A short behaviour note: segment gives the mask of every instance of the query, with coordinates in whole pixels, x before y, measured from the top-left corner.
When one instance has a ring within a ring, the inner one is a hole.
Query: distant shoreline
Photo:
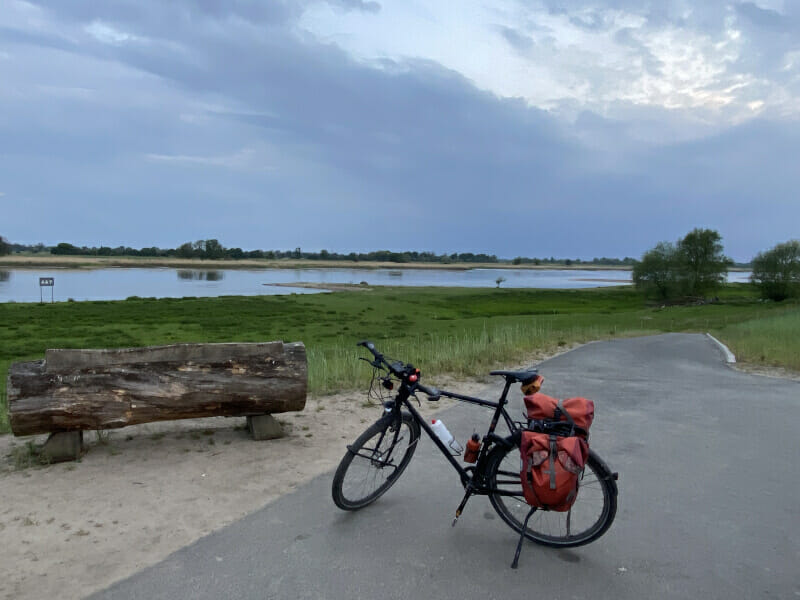
[[[339,291],[371,291],[374,286],[360,284],[340,283],[299,282],[291,283],[263,283],[262,286],[296,288],[311,289],[334,292]],[[388,287],[386,286],[378,286],[381,287]]]
[[[609,270],[630,271],[632,267],[615,265],[601,265],[582,263],[569,265],[557,264],[542,265],[501,263],[427,263],[411,262],[407,263],[335,260],[326,261],[295,259],[272,259],[218,260],[139,257],[60,256],[56,255],[38,256],[29,256],[10,255],[0,257],[0,268],[28,269],[47,268],[88,269],[117,268],[180,268],[213,270],[236,269],[264,270],[269,269],[361,269],[365,270],[386,269],[454,270],[491,269],[562,270],[578,270],[601,271]]]

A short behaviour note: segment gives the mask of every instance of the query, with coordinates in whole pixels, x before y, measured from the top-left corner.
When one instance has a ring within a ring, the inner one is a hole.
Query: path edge
[[[723,353],[724,356],[727,363],[731,364],[735,364],[736,360],[735,356],[726,345],[721,342],[709,333],[706,333],[707,337],[713,341],[720,349]]]

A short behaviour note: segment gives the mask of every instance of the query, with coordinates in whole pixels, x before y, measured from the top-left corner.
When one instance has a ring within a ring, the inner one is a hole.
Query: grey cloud
[[[87,0],[80,2],[60,2],[54,3],[47,0],[30,0],[43,9],[71,22],[81,22],[88,23],[97,20],[128,25],[133,28],[149,31],[165,32],[175,25],[198,25],[197,19],[223,20],[234,17],[258,24],[278,24],[293,20],[303,11],[307,1],[293,2],[289,0],[271,0],[267,3],[256,0],[196,0],[165,3],[157,2],[142,2],[135,0],[118,0],[114,2],[108,2],[104,0]]]
[[[360,10],[360,11],[376,13],[381,10],[381,5],[377,2],[373,1],[355,0],[326,0],[331,4],[339,6],[349,10]]]
[[[636,255],[660,239],[675,239],[697,225],[720,227],[732,254],[740,259],[791,235],[783,231],[800,218],[795,200],[800,177],[789,163],[800,142],[798,126],[761,121],[700,141],[678,141],[667,146],[640,141],[636,129],[665,122],[665,114],[644,110],[634,118],[606,119],[586,111],[572,128],[521,101],[502,99],[476,88],[462,76],[428,61],[384,61],[373,66],[356,62],[337,47],[293,34],[290,27],[271,23],[268,35],[253,23],[216,17],[219,27],[199,27],[192,20],[173,19],[169,27],[145,22],[139,14],[114,16],[116,26],[152,40],[145,44],[106,45],[86,42],[69,50],[69,66],[80,80],[80,60],[96,61],[151,75],[136,81],[160,101],[152,106],[126,105],[123,98],[87,107],[80,103],[38,99],[12,107],[17,118],[0,122],[0,135],[14,144],[0,167],[5,193],[28,200],[24,210],[12,208],[6,221],[25,237],[37,235],[26,215],[32,210],[51,216],[48,241],[61,241],[59,223],[75,231],[74,243],[95,243],[98,230],[115,232],[115,243],[174,245],[191,238],[218,237],[227,245],[347,250],[383,247],[492,252],[504,255]],[[55,111],[60,121],[75,124],[70,130],[53,126],[42,117]],[[49,51],[49,39],[37,38],[23,42]],[[195,5],[176,4],[162,10],[175,15]],[[99,17],[88,15],[71,22],[76,29]],[[159,4],[147,6],[148,19],[158,17]],[[197,121],[181,121],[183,112],[196,113]],[[239,169],[242,163],[270,168]]]
[[[780,32],[797,31],[800,24],[800,20],[791,18],[790,16],[784,15],[774,10],[762,8],[751,2],[746,2],[735,5],[736,12],[750,23],[758,27],[775,32]]]
[[[687,11],[687,3],[681,0],[648,0],[643,2],[635,0],[543,0],[543,4],[550,13],[565,15],[574,19],[574,15],[588,11],[592,16],[588,23],[589,26],[594,26],[603,22],[603,16],[611,10],[621,11],[642,17],[645,21],[645,28],[661,28],[665,26],[671,26],[714,33],[724,30],[728,8],[730,4],[729,0],[709,0],[691,3]],[[524,0],[519,0],[522,5],[527,7],[530,5]]]
[[[524,54],[528,52],[534,45],[533,39],[527,35],[514,28],[503,26],[498,26],[497,29],[501,35],[508,43],[508,44],[518,52]]]
[[[569,17],[569,21],[576,26],[587,30],[594,31],[604,30],[608,28],[609,22],[602,10],[591,10],[579,15],[573,15]]]
[[[651,74],[656,74],[660,72],[663,67],[663,62],[656,58],[647,46],[640,40],[636,30],[629,28],[621,28],[614,34],[614,40],[618,43],[634,50],[639,58],[641,59],[644,70]]]
[[[35,32],[25,31],[8,27],[0,26],[0,43],[7,44],[20,44],[69,51],[77,51],[77,47],[75,43],[59,36],[51,35]]]

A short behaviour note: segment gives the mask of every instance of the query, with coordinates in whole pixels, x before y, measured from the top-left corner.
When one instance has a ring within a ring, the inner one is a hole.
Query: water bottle
[[[480,436],[474,432],[470,439],[467,441],[466,450],[463,458],[464,462],[471,463],[475,463],[477,460],[481,445]]]
[[[442,422],[441,420],[436,419],[431,421],[431,427],[433,431],[440,440],[456,454],[460,454],[463,449],[458,443],[453,436]]]

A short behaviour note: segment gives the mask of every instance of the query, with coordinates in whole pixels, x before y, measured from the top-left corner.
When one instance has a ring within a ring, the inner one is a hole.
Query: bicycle
[[[502,520],[521,536],[512,568],[516,566],[523,538],[547,546],[563,548],[588,544],[603,535],[611,525],[616,514],[618,477],[596,453],[591,450],[580,483],[578,498],[569,511],[559,512],[533,508],[525,502],[520,477],[520,439],[528,423],[514,421],[505,409],[509,389],[513,383],[527,384],[539,375],[536,369],[517,371],[492,371],[490,375],[501,376],[506,380],[503,392],[497,402],[424,386],[420,381],[421,372],[411,364],[387,358],[369,341],[358,342],[373,355],[373,360],[362,358],[374,368],[373,383],[378,378],[382,387],[393,391],[395,380],[400,383],[396,395],[384,403],[384,414],[349,446],[334,475],[332,489],[334,504],[344,510],[353,511],[366,507],[385,493],[403,473],[413,456],[422,431],[426,433],[458,473],[465,491],[452,524],[456,524],[471,495],[486,495]],[[494,413],[487,433],[483,436],[475,465],[465,466],[460,465],[451,451],[409,401],[421,391],[433,402],[445,397],[493,409]],[[511,433],[504,437],[495,432],[501,417]]]

